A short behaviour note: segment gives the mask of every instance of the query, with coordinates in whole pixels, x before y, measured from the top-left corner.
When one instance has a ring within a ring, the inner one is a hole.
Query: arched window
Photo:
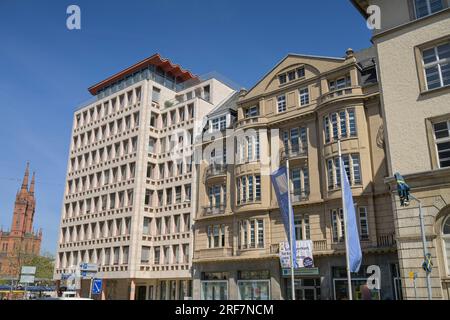
[[[444,256],[446,260],[447,270],[447,274],[450,274],[450,216],[448,216],[445,220],[443,225],[442,234],[443,241],[444,245]]]

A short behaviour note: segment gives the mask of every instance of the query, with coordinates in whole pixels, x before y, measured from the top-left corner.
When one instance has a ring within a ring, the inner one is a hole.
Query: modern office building
[[[82,263],[89,263],[98,265],[97,277],[104,279],[102,299],[182,299],[191,296],[192,219],[195,206],[195,190],[192,184],[196,174],[192,161],[193,140],[201,133],[205,123],[204,116],[235,92],[231,87],[213,77],[198,77],[156,54],[90,87],[89,91],[94,96],[93,100],[75,111],[74,116],[57,255],[54,277],[59,280],[79,271],[78,266]],[[80,294],[86,297],[89,293],[89,280],[81,280]]]
[[[380,7],[381,29],[374,30],[372,39],[376,52],[378,70],[381,87],[382,114],[385,121],[385,137],[389,176],[392,177],[395,172],[400,172],[411,187],[411,191],[421,202],[423,207],[426,239],[428,248],[432,256],[433,266],[431,274],[432,298],[437,299],[450,299],[450,87],[450,1],[446,0],[358,1],[353,2],[366,19],[367,15],[366,10],[369,5],[376,5]],[[407,299],[415,299],[414,280],[410,277],[410,273],[417,273],[417,298],[423,299],[427,298],[426,272],[421,268],[424,259],[417,201],[412,201],[408,207],[401,207],[397,197],[393,192],[392,200],[395,211],[395,227],[401,278],[404,285],[403,296]],[[386,179],[392,191],[396,189],[394,178]]]
[[[194,299],[290,299],[290,270],[281,268],[279,255],[280,243],[287,240],[274,190],[269,175],[289,158],[291,187],[297,240],[312,240],[314,267],[297,269],[295,279],[296,299],[347,299],[343,219],[339,173],[337,139],[341,137],[343,158],[352,187],[363,253],[363,261],[359,274],[353,274],[354,297],[360,298],[360,286],[367,282],[369,265],[379,266],[381,273],[381,290],[373,293],[375,299],[400,299],[401,295],[390,192],[383,179],[388,175],[383,131],[384,126],[379,97],[379,87],[374,60],[375,53],[372,48],[356,53],[349,49],[344,58],[325,57],[289,54],[248,91],[241,90],[238,101],[230,100],[209,114],[202,146],[204,157],[199,167],[197,215],[194,222],[193,293]]]

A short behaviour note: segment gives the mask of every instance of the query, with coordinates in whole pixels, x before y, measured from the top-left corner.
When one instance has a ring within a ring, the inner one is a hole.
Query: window
[[[423,58],[424,70],[426,81],[427,86],[427,90],[438,88],[450,85],[450,42],[446,42],[435,47],[423,50],[422,54]]]
[[[332,91],[343,89],[351,86],[351,80],[349,74],[348,76],[336,79],[337,80],[330,80],[329,83],[329,89],[330,93]]]
[[[255,200],[257,201],[261,200],[261,186],[260,175],[255,175]]]
[[[343,213],[342,209],[332,209],[331,211],[332,227],[333,241],[336,242],[340,242],[344,240],[344,228]]]
[[[264,219],[252,219],[250,220],[244,220],[239,222],[239,249],[258,248],[264,248]]]
[[[360,159],[358,154],[343,154],[342,157],[347,176],[349,180],[349,185],[358,185],[362,183],[360,163]],[[329,190],[333,189],[340,188],[341,183],[340,178],[340,174],[339,159],[337,156],[336,158],[327,160],[328,184]]]
[[[365,207],[359,207],[359,212],[358,210],[359,216],[359,229],[360,239],[363,240],[368,240],[369,237],[368,220],[367,208]]]
[[[280,85],[286,83],[287,79],[286,74],[283,74],[278,76]]]
[[[144,216],[143,225],[143,233],[144,235],[148,235],[150,234],[150,230],[151,218],[145,217]]]
[[[150,262],[150,247],[146,246],[142,246],[141,251],[141,264],[145,264]]]
[[[446,121],[433,124],[435,142],[436,144],[436,150],[439,162],[439,167],[441,168],[450,167],[450,121]]]
[[[217,131],[221,131],[226,129],[226,117],[225,115],[220,117],[212,119],[211,122],[211,130],[212,132]]]
[[[278,113],[285,112],[286,110],[286,96],[284,95],[282,95],[277,97],[277,101]]]
[[[152,191],[148,189],[146,189],[145,194],[145,199],[144,203],[146,206],[150,206],[152,203]]]
[[[296,240],[309,240],[310,238],[310,233],[309,216],[305,215],[303,216],[295,217],[294,222]]]
[[[225,281],[219,281],[215,280],[213,281],[201,281],[201,300],[227,300],[228,298],[228,283],[225,279]]]
[[[260,175],[247,175],[249,176],[244,176],[237,178],[236,184],[237,188],[237,203],[239,204],[248,202],[259,201],[261,198],[261,184]]]
[[[245,118],[255,117],[259,116],[259,106],[254,106],[247,108],[245,111]]]
[[[309,98],[309,89],[307,88],[302,88],[304,89],[299,89],[300,105],[303,106],[308,105],[310,101]]]
[[[155,247],[154,250],[154,264],[156,265],[160,264],[160,256],[161,252],[160,251],[160,247]]]
[[[305,68],[303,67],[299,68],[297,70],[297,76],[298,78],[302,78],[305,77]]]
[[[447,270],[447,274],[449,274],[450,276],[450,216],[448,216],[444,222],[442,232],[443,243],[444,249],[444,259],[446,259]]]
[[[288,81],[292,81],[295,80],[296,76],[296,74],[295,70],[291,70],[293,71],[289,71],[287,74],[288,78]]]
[[[442,0],[414,0],[415,12],[417,20],[419,18],[420,18],[424,17],[441,10],[443,9],[442,2]]]
[[[225,247],[225,225],[214,225],[212,226],[208,226],[207,228],[208,248],[218,248]]]
[[[355,110],[352,108],[348,108],[348,109],[333,113],[329,115],[324,117],[325,144],[331,142],[331,135],[334,141],[340,138],[353,137],[357,136]]]

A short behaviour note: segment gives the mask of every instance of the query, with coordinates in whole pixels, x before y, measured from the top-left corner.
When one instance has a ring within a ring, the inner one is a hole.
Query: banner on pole
[[[312,249],[312,240],[296,240],[296,260],[297,264],[296,268],[314,268],[314,263]],[[288,241],[284,241],[279,244],[279,251],[280,263],[282,268],[290,268],[290,250]]]

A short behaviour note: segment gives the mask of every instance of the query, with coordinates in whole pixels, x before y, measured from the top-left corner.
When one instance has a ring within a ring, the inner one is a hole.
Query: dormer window
[[[245,118],[255,117],[259,116],[259,106],[255,105],[250,107],[245,110]]]
[[[278,76],[280,85],[284,84],[284,83],[296,80],[296,79],[300,79],[305,77],[305,68],[303,67],[298,68],[293,70],[291,70],[286,73],[281,74]]]
[[[295,80],[295,76],[296,76],[295,70],[291,70],[293,71],[288,72],[288,80],[291,81]]]
[[[305,77],[305,68],[303,67],[299,68],[297,70],[297,76],[298,78],[302,78]]]
[[[351,80],[349,75],[348,75],[345,77],[339,78],[335,80],[330,80],[329,83],[329,91],[333,91],[338,90],[352,86],[351,85]]]
[[[432,14],[443,9],[443,7],[442,0],[414,0],[414,2],[416,17],[418,19]]]
[[[222,115],[224,116],[217,117],[210,120],[211,122],[211,130],[212,132],[225,130],[226,128],[226,115]]]

